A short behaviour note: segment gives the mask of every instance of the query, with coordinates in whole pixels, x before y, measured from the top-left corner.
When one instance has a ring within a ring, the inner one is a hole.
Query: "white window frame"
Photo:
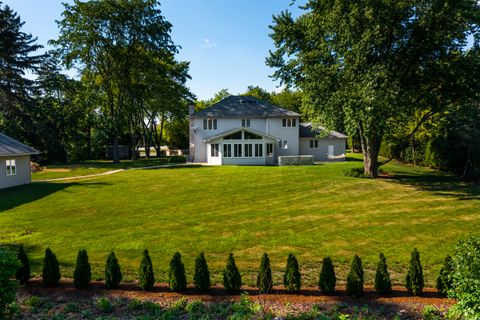
[[[6,160],[6,176],[15,176],[17,175],[16,164],[16,160],[14,159],[10,159]]]
[[[218,158],[220,155],[220,151],[219,144],[211,144],[210,156],[213,158]]]
[[[217,119],[203,119],[203,129],[206,130],[217,130]]]
[[[272,143],[267,143],[266,146],[266,153],[267,157],[272,157],[274,152],[273,145]]]
[[[235,143],[233,149],[233,157],[237,158],[241,158],[243,153],[242,152],[243,145],[240,143]]]
[[[231,158],[232,156],[232,144],[224,144],[223,157],[227,158]]]
[[[251,121],[250,123],[250,119],[242,119],[241,122],[241,126],[244,127],[250,127]]]
[[[244,157],[247,158],[252,158],[254,154],[253,151],[254,151],[253,144],[254,143],[248,143],[244,144]]]
[[[254,157],[261,158],[263,157],[263,144],[257,144],[259,143],[255,144]]]

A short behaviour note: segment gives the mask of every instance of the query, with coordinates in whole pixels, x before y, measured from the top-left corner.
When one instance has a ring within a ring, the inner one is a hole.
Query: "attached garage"
[[[347,136],[341,133],[334,131],[330,131],[325,135],[325,128],[322,127],[314,128],[311,123],[302,123],[300,126],[300,142],[299,147],[301,155],[314,155],[314,161],[321,161],[344,160],[346,151],[346,142]]]

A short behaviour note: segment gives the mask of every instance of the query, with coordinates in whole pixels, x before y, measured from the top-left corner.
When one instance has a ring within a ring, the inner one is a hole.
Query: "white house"
[[[1,133],[0,134],[0,189],[31,183],[31,179],[30,156],[39,153],[38,151],[20,142]]]
[[[316,129],[310,124],[300,124],[300,114],[275,106],[269,103],[250,96],[230,96],[201,111],[193,112],[193,107],[190,107],[190,161],[215,165],[233,164],[238,165],[273,165],[278,163],[278,156],[285,156],[313,155],[316,161],[327,161],[344,157],[345,153],[346,136],[340,133],[332,131],[325,138],[319,138],[322,129]]]

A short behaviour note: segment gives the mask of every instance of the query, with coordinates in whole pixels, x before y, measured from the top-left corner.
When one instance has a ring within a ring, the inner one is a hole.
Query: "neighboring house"
[[[193,112],[193,106],[190,107],[190,161],[199,163],[204,162],[214,165],[232,164],[239,165],[273,165],[278,163],[278,156],[285,156],[313,155],[316,161],[324,161],[338,159],[343,159],[345,154],[346,136],[340,133],[332,131],[324,138],[320,138],[320,130],[313,128],[311,124],[300,124],[300,114],[273,105],[269,103],[250,96],[230,96],[201,111]]]
[[[20,142],[1,133],[0,134],[0,189],[31,183],[31,179],[30,156],[39,153],[38,151]]]

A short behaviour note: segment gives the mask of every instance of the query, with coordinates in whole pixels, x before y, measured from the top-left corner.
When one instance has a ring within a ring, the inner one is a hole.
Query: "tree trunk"
[[[87,159],[90,160],[93,158],[92,155],[92,140],[91,129],[92,129],[90,125],[89,124],[87,131]]]
[[[119,141],[118,136],[115,132],[113,139],[113,147],[112,152],[113,162],[116,163],[120,163],[119,152]]]
[[[381,144],[381,140],[377,138],[365,137],[365,135],[361,125],[359,125],[359,133],[362,150],[364,162],[364,175],[371,178],[378,178],[378,158]]]

